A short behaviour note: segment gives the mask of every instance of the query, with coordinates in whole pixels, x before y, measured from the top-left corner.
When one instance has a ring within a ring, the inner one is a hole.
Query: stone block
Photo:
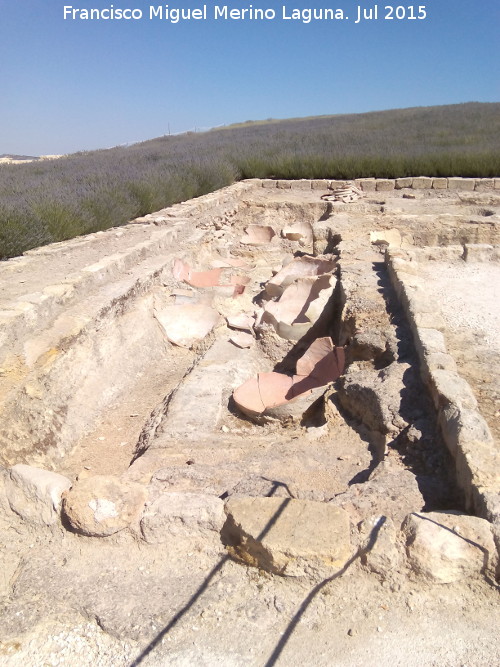
[[[224,501],[215,496],[198,493],[174,492],[160,495],[151,505],[144,510],[140,523],[141,531],[144,540],[151,544],[159,544],[168,542],[180,537],[193,538],[203,538],[214,532],[219,533],[225,521]]]
[[[496,549],[490,524],[487,520],[456,513],[430,512],[428,513],[411,513],[405,520],[402,528],[407,540],[407,548],[408,562],[414,574],[428,582],[438,584],[451,583],[488,572],[495,573],[497,558]]]
[[[109,536],[127,527],[133,522],[138,519],[143,509],[147,496],[146,488],[139,484],[110,476],[95,476],[78,480],[64,496],[63,501],[63,511],[71,526],[77,532],[91,536]]]
[[[372,178],[368,178],[370,179],[360,179],[356,181],[356,186],[360,188],[365,192],[374,192],[376,191],[377,183],[376,179]]]
[[[494,179],[494,188],[495,190],[500,189],[500,179]]]
[[[276,187],[279,189],[291,189],[292,186],[291,185],[292,181],[286,180],[278,180],[277,183]]]
[[[410,188],[412,187],[413,179],[412,177],[405,177],[403,178],[397,178],[395,182],[395,189],[399,189]]]
[[[261,181],[263,189],[264,188],[276,188],[277,186],[277,181],[275,180],[269,179],[265,179]]]
[[[444,336],[440,331],[434,329],[422,328],[417,329],[418,340],[416,344],[420,355],[424,356],[424,357],[432,353],[440,352],[446,354],[447,352]]]
[[[294,190],[311,190],[311,181],[308,179],[303,179],[299,180],[292,180],[291,183],[291,188]]]
[[[448,187],[450,190],[473,191],[475,188],[475,179],[469,178],[453,177],[448,179]]]
[[[456,362],[452,356],[448,354],[440,352],[434,352],[426,356],[425,361],[426,366],[430,373],[435,370],[446,370],[456,372],[457,370]]]
[[[465,244],[464,260],[467,262],[487,262],[496,259],[496,252],[494,246],[487,244]]]
[[[71,488],[71,482],[68,478],[56,473],[22,464],[17,464],[11,468],[10,474],[5,481],[5,488],[7,499],[12,510],[22,518],[28,522],[40,525],[53,525],[59,518],[62,493]]]
[[[447,189],[448,187],[448,179],[446,178],[434,178],[432,182],[432,188],[435,189]]]
[[[342,569],[352,555],[349,515],[343,510],[328,503],[272,497],[231,497],[226,504],[227,521],[221,534],[232,555],[246,563],[276,574],[287,576],[298,576],[327,577]]]
[[[362,557],[362,561],[369,569],[385,578],[389,576],[399,569],[402,562],[402,556],[396,545],[397,536],[396,529],[392,520],[388,517],[379,515],[371,517],[361,522],[359,525],[361,547],[366,550]]]
[[[376,190],[379,191],[387,191],[394,190],[395,188],[395,180],[393,179],[378,179],[376,182]]]
[[[325,179],[313,179],[315,180],[311,180],[311,188],[314,190],[328,190],[329,186],[329,181]]]
[[[432,187],[433,179],[429,177],[422,176],[413,178],[412,187],[414,189],[431,189]]]
[[[488,191],[492,191],[494,188],[494,179],[486,178],[482,178],[480,179],[476,179],[475,184],[475,190],[481,192]]]
[[[437,369],[432,372],[431,377],[431,381],[436,407],[442,407],[448,404],[456,405],[460,408],[473,409],[477,408],[477,401],[469,384],[455,372]]]

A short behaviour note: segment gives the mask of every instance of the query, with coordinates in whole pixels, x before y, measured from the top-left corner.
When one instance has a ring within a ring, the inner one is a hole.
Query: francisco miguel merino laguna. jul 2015
[[[79,8],[68,4],[63,7],[63,20],[103,21],[136,20],[162,20],[174,24],[184,21],[213,19],[214,20],[239,21],[249,20],[251,21],[298,20],[304,23],[321,20],[344,20],[349,19],[343,8],[289,8],[285,4],[278,10],[267,7],[255,7],[251,4],[242,8],[236,8],[225,5],[217,5],[209,6],[205,4],[195,8],[181,8],[168,5],[151,5],[147,8],[121,8],[111,5],[105,8]],[[360,8],[352,7],[354,14],[359,14]]]

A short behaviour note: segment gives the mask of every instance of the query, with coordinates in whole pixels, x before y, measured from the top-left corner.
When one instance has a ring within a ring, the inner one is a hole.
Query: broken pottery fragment
[[[212,330],[219,320],[219,315],[216,310],[209,306],[204,304],[184,304],[180,305],[165,306],[162,310],[154,310],[154,315],[160,324],[170,342],[180,347],[191,348],[194,343],[204,338]]]
[[[229,327],[240,330],[247,331],[251,331],[253,327],[254,322],[254,318],[250,314],[244,313],[237,313],[239,314],[230,315],[226,318]]]
[[[233,398],[239,409],[249,417],[268,417],[282,420],[287,418],[300,419],[309,406],[317,400],[324,393],[326,385],[338,378],[344,370],[344,348],[335,348],[330,338],[322,338],[316,340],[297,363],[297,374],[292,377],[274,372],[260,373],[255,377],[248,380],[234,391]]]
[[[272,227],[261,225],[249,225],[245,230],[245,235],[241,239],[241,243],[249,245],[264,245],[270,242],[276,234]]]
[[[277,272],[275,276],[268,281],[265,288],[266,293],[272,297],[277,297],[281,295],[285,289],[297,279],[312,276],[318,276],[326,273],[330,273],[335,268],[336,262],[334,259],[329,259],[306,256],[295,258],[286,264],[282,269]]]
[[[297,241],[302,245],[308,245],[312,243],[313,237],[312,224],[305,222],[300,222],[293,225],[282,228],[282,236],[288,240]]]
[[[194,287],[211,287],[219,285],[222,271],[222,268],[215,269],[201,272],[195,272],[190,265],[177,258],[174,262],[173,271],[174,278],[182,281]]]
[[[307,277],[298,279],[287,287],[278,301],[270,301],[265,306],[261,322],[271,324],[279,336],[288,340],[298,340],[303,337],[320,316],[333,292],[334,287],[331,283],[333,277],[330,273],[317,277]]]
[[[241,331],[232,335],[229,339],[232,343],[238,347],[243,348],[250,348],[254,343],[254,337],[249,333]]]

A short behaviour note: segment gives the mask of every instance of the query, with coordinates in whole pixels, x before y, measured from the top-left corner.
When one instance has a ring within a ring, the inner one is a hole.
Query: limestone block
[[[351,556],[349,515],[343,510],[328,503],[272,497],[231,497],[226,503],[227,521],[221,534],[232,555],[249,564],[279,575],[324,577],[332,575],[343,567]]]
[[[325,190],[325,192],[328,188],[329,181],[325,179],[314,179],[316,180],[311,180],[311,188],[314,190]]]
[[[442,408],[439,413],[439,424],[446,444],[451,453],[455,456],[458,447],[465,443],[472,442],[493,443],[493,439],[486,422],[477,410],[457,407],[459,406],[450,404]]]
[[[424,357],[429,355],[429,354],[438,352],[446,354],[447,352],[444,336],[440,331],[434,329],[424,328],[418,328],[417,331],[418,340],[417,344],[417,348],[420,354]]]
[[[463,408],[473,409],[477,407],[477,401],[468,383],[455,372],[437,369],[432,372],[431,379],[434,391],[436,407],[451,404]]]
[[[386,577],[399,568],[402,562],[402,556],[396,545],[397,533],[393,522],[389,517],[378,515],[362,521],[359,525],[361,544],[366,551],[362,558],[362,562],[372,571],[384,577]]]
[[[456,513],[431,512],[429,513],[411,513],[404,521],[403,528],[407,541],[408,563],[415,574],[431,583],[450,583],[490,571],[495,571],[497,556],[491,526],[486,520]]]
[[[279,189],[291,189],[291,185],[292,181],[286,181],[280,180],[278,181],[277,182],[277,186],[275,186]]]
[[[490,191],[494,189],[494,179],[484,178],[480,178],[482,179],[476,179],[475,184],[475,190],[478,191],[482,192],[486,191]]]
[[[446,178],[434,178],[432,184],[432,188],[435,189],[447,189],[448,187],[448,179]]]
[[[429,177],[422,176],[420,177],[414,177],[413,180],[412,185],[413,189],[431,189],[432,185],[433,179]]]
[[[17,464],[11,468],[10,474],[5,481],[6,495],[11,509],[25,520],[35,524],[44,525],[51,525],[58,521],[62,494],[71,487],[71,482],[68,478],[56,473],[22,464]]]
[[[178,537],[203,537],[212,532],[220,532],[225,520],[224,501],[217,497],[212,495],[197,493],[174,492],[160,495],[150,506],[145,509],[140,522],[141,531],[145,541],[151,544],[159,544],[174,540]]]
[[[413,179],[412,177],[403,177],[405,178],[400,178],[396,179],[395,184],[395,188],[398,189],[410,188],[412,187]]]
[[[465,248],[464,259],[467,262],[487,262],[496,259],[496,254],[495,249],[492,245],[486,244],[465,244]]]
[[[456,372],[457,368],[456,363],[454,359],[451,355],[440,352],[434,352],[426,356],[425,364],[429,372],[436,370],[446,370]]]
[[[393,179],[378,179],[376,183],[376,190],[379,191],[387,191],[394,190],[395,188],[395,180]]]
[[[376,191],[377,183],[376,179],[372,178],[368,179],[360,179],[356,181],[357,187],[361,188],[364,192],[372,192]]]
[[[370,243],[376,245],[386,245],[392,248],[401,248],[401,234],[397,228],[393,228],[391,229],[374,231],[370,233]]]
[[[145,487],[136,483],[122,480],[113,476],[95,476],[78,480],[63,498],[63,512],[74,530],[85,535],[96,536],[109,536],[127,527],[138,518],[144,506],[147,496]]]
[[[448,179],[448,187],[450,190],[473,191],[475,187],[475,179],[469,178],[453,177]]]
[[[500,179],[494,179],[494,188],[495,190],[500,189]]]
[[[266,179],[264,180],[262,180],[262,187],[267,188],[276,188],[277,186],[277,182],[276,180]]]
[[[433,329],[441,331],[445,331],[446,327],[446,323],[442,315],[438,312],[418,312],[414,314],[413,319],[416,326],[419,327]]]
[[[295,180],[291,181],[291,189],[298,190],[311,190],[311,181],[307,179],[303,179],[299,180]]]

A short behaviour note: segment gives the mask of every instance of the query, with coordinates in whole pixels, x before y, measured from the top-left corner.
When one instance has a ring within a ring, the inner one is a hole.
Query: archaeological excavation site
[[[392,666],[486,667],[500,664],[498,601],[500,530],[500,308],[500,179],[422,178],[299,181],[247,180],[132,221],[124,226],[42,247],[0,264],[0,664],[12,666],[252,666]]]

